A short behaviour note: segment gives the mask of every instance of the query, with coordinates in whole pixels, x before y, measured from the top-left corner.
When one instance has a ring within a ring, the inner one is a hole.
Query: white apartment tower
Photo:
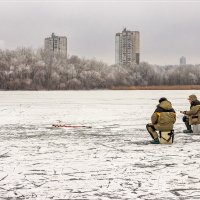
[[[63,36],[57,36],[53,33],[52,33],[51,37],[45,38],[45,50],[52,52],[54,53],[52,54],[60,54],[67,55],[67,37]]]
[[[115,63],[121,65],[135,64],[139,64],[140,60],[140,35],[139,31],[129,31],[125,29],[121,32],[123,33],[116,33],[115,40]]]
[[[182,56],[180,59],[180,65],[186,65],[186,57]]]

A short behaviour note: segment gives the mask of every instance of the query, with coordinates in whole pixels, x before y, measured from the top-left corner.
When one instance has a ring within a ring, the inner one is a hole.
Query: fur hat
[[[193,94],[189,96],[188,99],[189,100],[193,101],[197,100],[197,96]]]

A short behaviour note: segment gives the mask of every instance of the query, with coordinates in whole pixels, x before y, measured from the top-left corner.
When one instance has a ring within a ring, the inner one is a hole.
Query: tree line
[[[107,89],[120,86],[141,86],[164,85],[200,85],[200,65],[190,65],[180,66],[176,65],[172,66],[165,66],[153,65],[143,62],[138,65],[136,64],[128,66],[108,65],[106,63],[92,59],[79,58],[78,56],[68,56],[68,57],[61,55],[53,55],[39,48],[36,52],[29,48],[19,48],[15,50],[0,50],[0,89],[3,90],[70,90],[93,89]]]

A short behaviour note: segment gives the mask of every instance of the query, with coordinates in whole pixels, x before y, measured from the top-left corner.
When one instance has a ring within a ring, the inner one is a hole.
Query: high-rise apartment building
[[[67,37],[63,36],[56,36],[53,32],[51,36],[52,37],[45,38],[45,50],[52,52],[54,54],[63,54],[67,55]]]
[[[115,63],[121,65],[135,64],[139,64],[140,60],[140,35],[139,31],[129,31],[125,29],[121,32],[123,33],[116,33],[115,40]]]
[[[182,56],[180,59],[180,65],[186,65],[186,57]]]

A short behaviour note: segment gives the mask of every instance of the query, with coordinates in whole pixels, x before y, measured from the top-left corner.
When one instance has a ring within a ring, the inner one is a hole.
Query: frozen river
[[[184,126],[181,120],[183,116],[178,112],[189,108],[187,97],[194,93],[200,98],[200,91],[34,91],[0,91],[0,199],[11,200],[29,199],[34,200],[102,200],[115,199],[132,200],[136,199],[157,200],[185,200],[200,199],[200,135],[190,135],[182,133]],[[175,125],[175,141],[173,145],[144,145],[147,141],[151,139],[145,128],[157,104],[160,97],[166,97],[171,101],[174,108],[177,112],[177,121]],[[55,128],[51,125],[59,120],[71,125],[92,126],[92,128]]]

